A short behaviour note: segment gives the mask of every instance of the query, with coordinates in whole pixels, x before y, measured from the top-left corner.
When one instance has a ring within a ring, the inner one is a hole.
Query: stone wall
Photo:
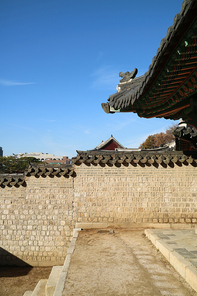
[[[26,187],[19,186],[19,188],[11,187],[6,187],[0,190],[0,205],[1,209],[0,226],[0,264],[13,264],[22,265],[25,263],[35,266],[43,266],[58,265],[63,263],[72,234],[72,229],[75,223],[73,212],[73,178],[58,177],[52,178],[48,177],[47,178],[30,176],[32,177],[26,177]]]
[[[77,221],[82,224],[89,222],[93,222],[108,223],[108,225],[123,226],[130,226],[136,223],[197,223],[197,168],[190,165],[174,166],[173,168],[169,166],[164,167],[160,165],[156,167],[152,165],[142,167],[139,165],[134,166],[130,164],[126,167],[122,165],[119,167],[114,166],[110,167],[106,165],[104,167],[91,165],[90,167],[83,164],[75,169],[77,177],[74,181],[75,187],[74,195],[77,215]]]
[[[45,176],[40,174],[33,176],[25,176],[25,186],[0,188],[0,264],[22,264],[26,263],[35,266],[57,265],[63,264],[74,227],[106,227],[110,226],[119,227],[131,227],[135,226],[152,227],[194,227],[197,222],[197,168],[189,164],[181,164],[172,166],[129,164],[125,165],[121,164],[115,165],[83,164],[73,166],[74,172],[73,176]]]

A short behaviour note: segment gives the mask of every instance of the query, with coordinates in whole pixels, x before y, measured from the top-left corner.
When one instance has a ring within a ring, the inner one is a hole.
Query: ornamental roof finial
[[[122,72],[119,73],[119,77],[123,77],[124,78],[120,80],[120,83],[124,82],[128,82],[129,80],[134,79],[138,72],[138,69],[136,68],[131,72],[128,71],[124,73]]]

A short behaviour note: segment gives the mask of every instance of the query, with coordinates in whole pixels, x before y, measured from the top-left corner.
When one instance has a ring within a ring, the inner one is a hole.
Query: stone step
[[[47,282],[46,284],[45,291],[46,296],[53,296],[53,294],[54,294],[57,283],[62,270],[63,266],[55,266],[53,267]]]
[[[25,296],[32,296],[33,291],[27,291],[22,295]]]
[[[32,296],[46,296],[45,293],[45,288],[47,283],[47,279],[43,279],[39,281],[31,295]]]

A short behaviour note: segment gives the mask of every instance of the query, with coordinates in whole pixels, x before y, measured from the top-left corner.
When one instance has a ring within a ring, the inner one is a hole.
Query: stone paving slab
[[[194,267],[197,267],[197,234],[195,234],[195,230],[194,229],[188,230],[190,229],[184,230],[172,230],[174,229],[168,230],[163,230],[165,229],[159,230],[153,230],[153,232],[161,239],[166,243],[178,253],[194,265]]]
[[[161,252],[173,266],[193,288],[197,291],[197,235],[194,229],[175,229],[146,229],[145,232],[147,236],[152,242]]]

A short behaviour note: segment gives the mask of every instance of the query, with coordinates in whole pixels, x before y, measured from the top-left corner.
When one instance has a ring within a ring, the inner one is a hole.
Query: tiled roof
[[[57,164],[53,165],[47,164],[32,164],[34,165],[30,165],[28,169],[24,173],[24,174],[17,175],[13,174],[7,175],[9,174],[1,174],[0,177],[0,187],[5,188],[6,186],[10,187],[14,186],[17,187],[22,186],[26,187],[26,176],[28,177],[33,176],[38,177],[48,177],[46,176],[52,177],[56,176],[57,177],[63,176],[67,178],[71,177],[70,176],[74,177],[75,173],[72,165]]]
[[[143,84],[145,80],[146,76],[148,72],[143,75],[134,79],[131,81],[127,83],[118,85],[121,89],[121,91],[109,96],[108,100],[109,102],[109,106],[110,106],[116,109],[125,108],[130,104],[133,104],[137,98],[138,97],[134,96],[137,91]]]
[[[16,187],[22,186],[24,187],[26,186],[25,177],[24,175],[13,175],[1,174],[0,177],[0,187],[5,188],[6,186],[11,187],[15,186]]]
[[[63,176],[65,177],[74,176],[74,170],[72,165],[56,164],[58,165],[54,164],[50,165],[51,164],[47,164],[43,165],[31,165],[26,172],[26,176],[31,176],[40,177],[40,176],[44,177],[48,176],[51,177],[56,176],[58,177]]]
[[[184,0],[180,12],[176,15],[172,26],[168,28],[166,37],[162,39],[156,55],[153,59],[148,71],[142,76],[125,83],[121,83],[117,86],[122,90],[110,96],[107,103],[103,103],[102,107],[106,113],[121,112],[137,112],[139,116],[148,118],[155,117],[161,117],[177,119],[181,117],[177,114],[190,105],[186,106],[184,99],[197,92],[197,58],[196,54],[197,34],[197,0]],[[189,111],[185,112],[185,118],[187,117],[186,112],[188,115]]]
[[[99,145],[95,147],[95,150],[99,150],[103,148],[105,146],[111,141],[114,140],[112,141],[116,142],[119,147],[124,148],[126,148],[118,142],[113,136],[112,134],[111,137],[107,140],[106,141],[102,141]]]
[[[148,166],[152,165],[156,166],[160,164],[166,166],[166,165],[173,166],[174,164],[181,165],[186,165],[191,164],[197,166],[197,152],[184,153],[181,151],[164,151],[166,152],[160,151],[137,151],[133,152],[111,151],[110,152],[102,150],[103,151],[78,151],[77,157],[72,158],[72,162],[77,165],[81,165],[83,163],[87,165],[91,164],[96,165],[98,164],[102,166],[107,165],[111,166],[114,165],[118,166],[123,165],[128,166],[128,164],[135,166],[138,164],[142,166]]]

